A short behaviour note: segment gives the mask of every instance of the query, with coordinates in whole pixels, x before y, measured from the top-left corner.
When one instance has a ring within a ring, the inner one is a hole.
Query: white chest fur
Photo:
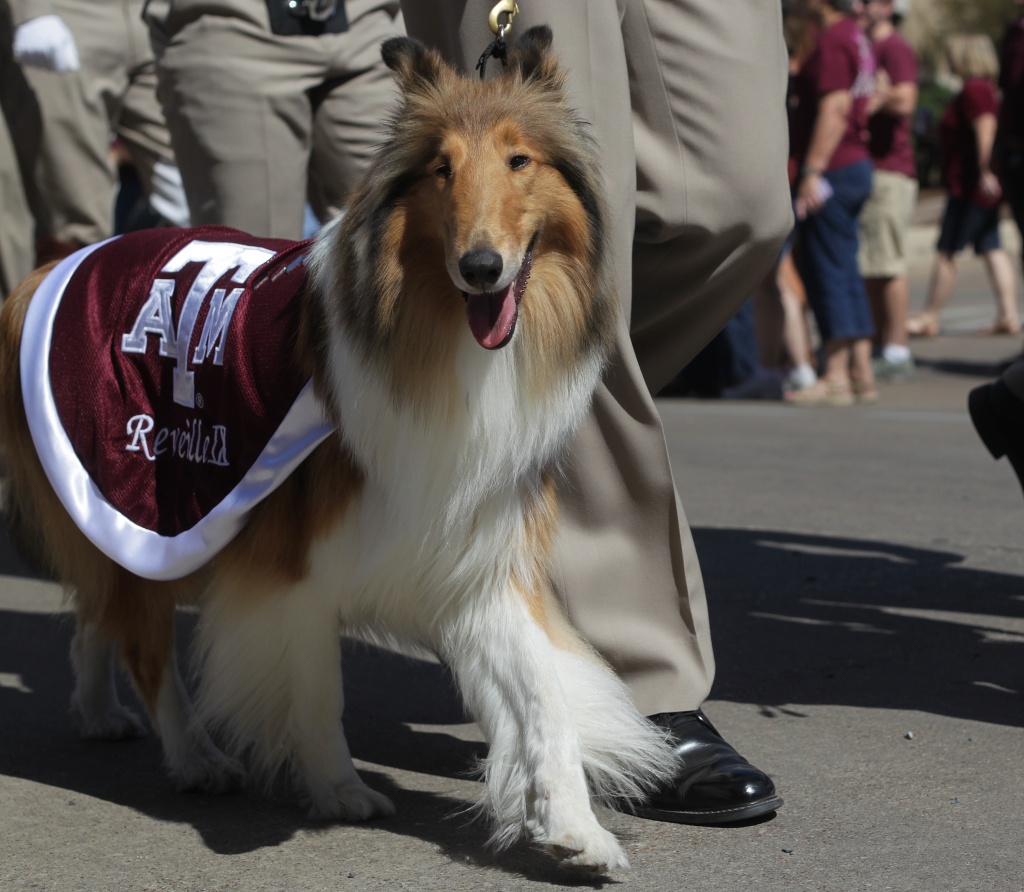
[[[455,366],[460,398],[443,416],[404,404],[377,366],[341,336],[331,352],[332,385],[338,397],[344,439],[367,475],[360,501],[336,533],[313,550],[314,576],[336,580],[333,590],[344,620],[354,624],[387,625],[393,632],[429,629],[450,602],[502,590],[526,547],[525,510],[541,487],[541,472],[557,460],[586,410],[598,366],[568,375],[541,397],[528,394],[518,370],[522,361],[516,341],[501,351],[486,351],[475,342],[467,329],[456,353]]]

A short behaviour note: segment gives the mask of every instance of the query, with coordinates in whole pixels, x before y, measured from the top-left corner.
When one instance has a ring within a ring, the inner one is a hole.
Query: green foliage
[[[929,4],[930,14],[919,19],[915,45],[924,71],[930,73],[941,67],[946,39],[950,34],[983,33],[991,37],[997,48],[1008,23],[1018,16],[1020,10],[1014,0],[916,0],[917,4]]]
[[[924,110],[930,119],[937,121],[942,114],[948,104],[956,95],[954,91],[935,82],[921,83],[919,89],[917,106],[918,110]]]

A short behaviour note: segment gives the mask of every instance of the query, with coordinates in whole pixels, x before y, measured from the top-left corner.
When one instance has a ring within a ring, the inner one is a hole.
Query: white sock
[[[817,379],[817,375],[814,369],[810,365],[805,363],[794,367],[789,373],[788,380],[791,385],[799,389],[809,387],[816,383]]]
[[[908,346],[898,344],[890,344],[885,345],[882,350],[882,357],[888,362],[896,364],[905,362],[911,358],[911,352]]]

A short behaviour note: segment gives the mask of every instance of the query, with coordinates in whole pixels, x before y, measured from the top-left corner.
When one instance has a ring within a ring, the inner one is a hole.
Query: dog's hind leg
[[[167,770],[178,789],[220,792],[237,787],[243,775],[240,766],[220,752],[195,716],[188,694],[179,672],[174,651],[174,614],[180,586],[188,583],[167,583],[142,579],[118,568],[115,583],[104,602],[99,628],[119,643],[119,655],[161,739]]]
[[[341,679],[340,628],[337,606],[308,579],[285,590],[263,587],[251,579],[217,582],[216,593],[205,607],[200,628],[200,645],[203,656],[199,704],[202,715],[224,733],[231,753],[248,754],[253,771],[269,782],[287,765],[296,784],[309,799],[311,818],[357,821],[395,813],[391,800],[365,785],[353,764],[342,726],[343,694]]]
[[[469,709],[482,727],[491,747],[485,763],[485,804],[492,812],[496,825],[493,841],[500,846],[511,843],[523,833],[564,865],[597,872],[629,866],[626,857],[615,837],[600,825],[592,808],[585,771],[581,740],[557,669],[553,645],[518,592],[510,590],[491,600],[467,605],[445,625],[440,652],[452,670]]]
[[[360,820],[395,813],[394,805],[387,797],[373,790],[362,781],[353,764],[342,724],[343,690],[340,668],[340,629],[335,627],[330,637],[321,634],[319,640],[308,638],[321,655],[317,661],[309,660],[308,653],[290,652],[292,693],[291,724],[294,743],[293,766],[297,780],[311,797],[311,816],[329,819]]]
[[[136,737],[146,733],[145,725],[137,715],[120,703],[115,682],[115,665],[116,645],[102,633],[96,623],[83,619],[79,614],[71,649],[71,659],[75,674],[75,686],[71,702],[72,712],[80,722],[83,737],[112,740]]]

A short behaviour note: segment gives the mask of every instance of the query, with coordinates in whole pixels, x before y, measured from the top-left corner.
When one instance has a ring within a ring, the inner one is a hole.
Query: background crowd
[[[404,29],[397,1],[349,0],[332,16],[253,16],[250,0],[220,2],[213,17],[207,0],[0,0],[0,202],[0,294],[5,294],[33,267],[120,231],[152,225],[226,223],[258,235],[300,238],[341,205],[380,136],[381,112],[391,101],[392,81],[379,59],[379,42]],[[740,398],[776,398],[800,405],[846,406],[878,400],[876,381],[904,382],[915,374],[909,338],[938,335],[945,307],[955,289],[959,255],[970,247],[984,263],[997,305],[988,334],[1019,333],[1017,269],[1000,243],[999,222],[1006,209],[1024,227],[1024,31],[1010,1],[1003,3],[1008,24],[1000,46],[985,33],[945,33],[926,79],[901,28],[911,0],[783,0],[789,60],[790,181],[797,226],[771,271],[722,334],[680,374],[668,391]],[[907,275],[908,233],[921,186],[931,186],[936,165],[946,201],[925,303],[912,313]],[[933,89],[929,103],[919,105],[919,83]],[[936,71],[942,85],[935,102]]]
[[[930,53],[928,73],[901,31],[911,0],[792,0],[785,4],[786,35],[790,58],[790,84],[787,109],[790,127],[789,174],[796,218],[795,230],[774,267],[743,310],[707,350],[677,378],[669,392],[737,398],[783,399],[795,405],[849,406],[878,400],[876,381],[903,382],[915,374],[910,338],[939,335],[943,310],[955,290],[959,255],[971,248],[984,264],[995,302],[993,322],[978,334],[1017,335],[1020,331],[1017,264],[1000,244],[999,224],[1007,214],[1024,225],[1024,55],[1023,3],[1006,1],[1000,9],[1006,32],[996,41],[987,33],[950,32]],[[944,191],[944,207],[924,304],[913,313],[908,278],[909,232],[922,187]]]

